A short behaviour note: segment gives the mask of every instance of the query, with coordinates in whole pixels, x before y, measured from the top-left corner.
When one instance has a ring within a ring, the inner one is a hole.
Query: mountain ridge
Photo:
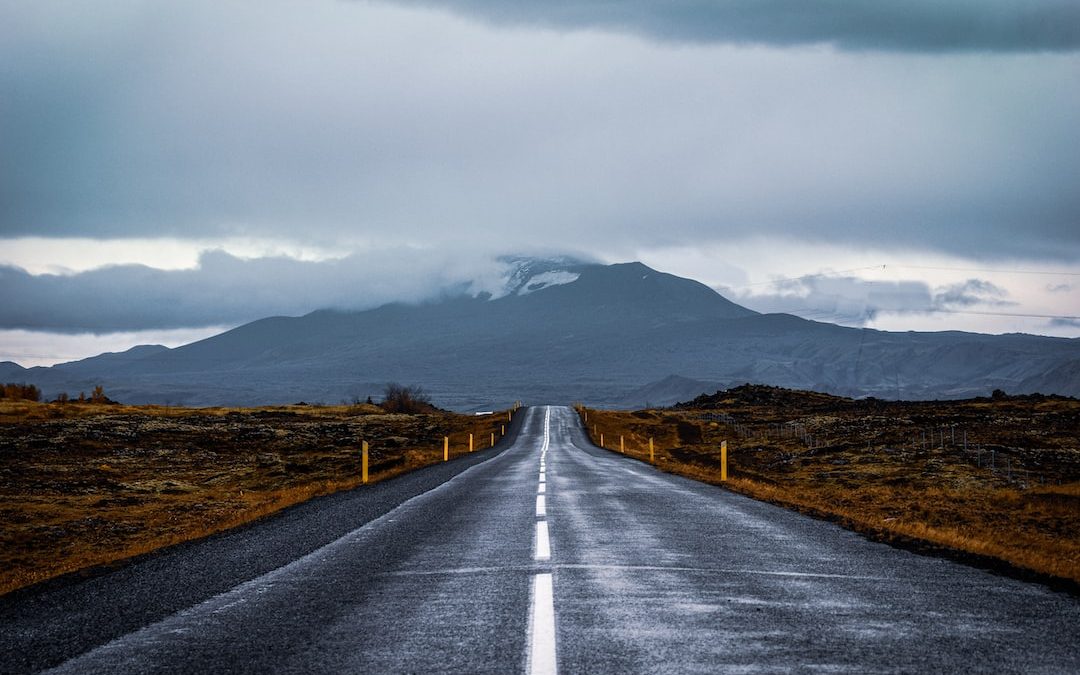
[[[300,400],[332,402],[379,395],[386,381],[425,385],[439,405],[466,410],[515,399],[558,402],[578,400],[595,405],[641,404],[626,397],[652,396],[651,403],[673,403],[664,392],[686,398],[696,380],[707,386],[748,382],[814,390],[840,395],[891,398],[962,398],[1002,388],[1012,393],[1080,394],[1080,340],[1024,335],[995,336],[960,332],[890,332],[839,326],[786,314],[760,314],[728,300],[705,284],[657,271],[637,262],[606,265],[564,259],[522,264],[502,295],[457,295],[414,305],[395,303],[363,311],[317,310],[298,317],[268,317],[174,349],[148,346],[20,373],[50,397],[103,385],[112,398],[131,403],[168,402],[195,405],[247,405],[286,403]],[[665,379],[677,374],[688,381]]]

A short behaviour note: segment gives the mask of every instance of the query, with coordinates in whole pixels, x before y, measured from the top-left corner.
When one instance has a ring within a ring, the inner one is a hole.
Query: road
[[[142,576],[141,566],[163,564],[156,556],[103,576],[20,595],[0,602],[1,671],[22,673],[54,665],[53,672],[621,672],[1080,672],[1080,601],[1068,595],[966,566],[877,544],[830,524],[655,470],[647,465],[592,447],[570,408],[538,407],[522,410],[516,443],[401,494],[391,487],[381,515],[355,508],[353,495],[301,507],[242,532],[248,546],[229,544],[230,536],[185,548],[158,575]],[[301,533],[328,527],[340,529],[334,539],[281,562],[239,564],[248,548],[269,556]],[[146,613],[148,597],[181,597]],[[226,581],[216,580],[209,557],[225,568]],[[184,585],[212,589],[202,594],[173,590]],[[255,572],[238,572],[226,560]]]

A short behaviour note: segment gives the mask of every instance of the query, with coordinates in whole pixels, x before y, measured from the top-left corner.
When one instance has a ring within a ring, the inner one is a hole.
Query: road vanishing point
[[[1064,592],[873,542],[838,526],[670,474],[591,445],[575,412],[565,407],[531,407],[518,412],[511,437],[499,447],[363,488],[314,500],[254,524],[105,571],[58,580],[0,598],[0,672],[112,673],[311,672],[415,673],[896,672],[1080,673],[1080,601]]]

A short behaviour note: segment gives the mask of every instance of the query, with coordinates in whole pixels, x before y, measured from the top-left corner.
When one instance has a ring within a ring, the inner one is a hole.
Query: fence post
[[[369,478],[369,472],[368,468],[369,462],[369,445],[367,441],[362,441],[362,465],[361,469],[362,477],[362,483],[367,485]]]

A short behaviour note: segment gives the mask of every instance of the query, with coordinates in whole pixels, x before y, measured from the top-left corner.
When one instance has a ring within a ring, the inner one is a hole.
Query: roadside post
[[[449,457],[449,438],[444,435],[444,461],[448,461]]]
[[[369,480],[369,472],[368,468],[369,462],[369,445],[367,441],[362,441],[362,459],[361,463],[362,483],[367,484]]]
[[[721,442],[721,481],[727,481],[727,440]]]
[[[625,450],[624,437],[623,435],[620,435],[620,452],[621,454],[625,454]]]
[[[654,441],[652,437],[649,438],[649,443],[650,463],[655,465],[655,458]]]
[[[473,433],[469,433],[469,451],[470,453],[474,451],[474,442]]]

